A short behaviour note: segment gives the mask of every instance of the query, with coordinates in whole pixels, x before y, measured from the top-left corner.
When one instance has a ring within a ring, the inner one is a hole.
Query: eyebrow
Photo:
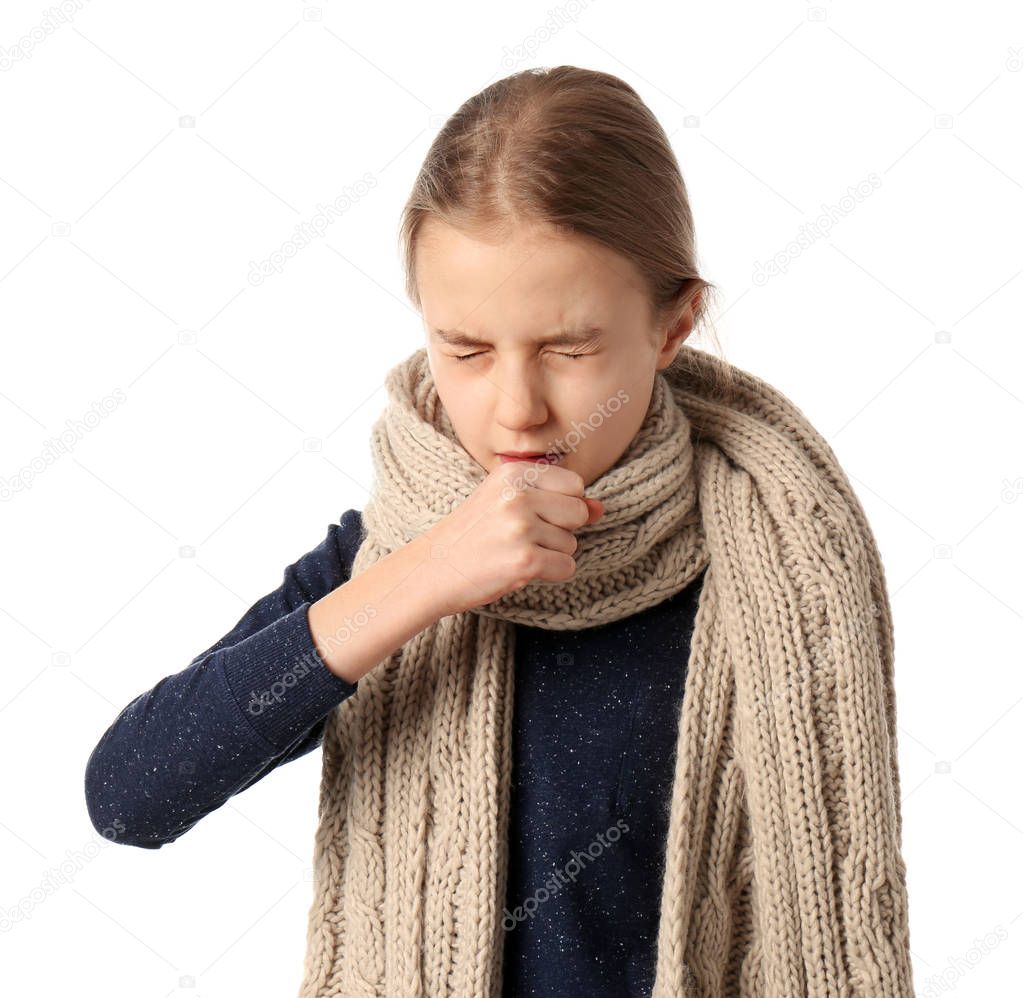
[[[557,346],[580,346],[593,344],[603,337],[603,330],[596,327],[582,327],[577,329],[562,329],[545,339],[538,341],[538,345]],[[490,346],[490,343],[457,329],[448,330],[434,329],[434,334],[440,339],[449,345],[467,347]]]

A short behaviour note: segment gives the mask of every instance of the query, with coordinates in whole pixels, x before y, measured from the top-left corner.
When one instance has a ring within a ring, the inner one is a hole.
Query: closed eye
[[[481,351],[466,355],[452,355],[458,361],[466,361],[482,355],[483,351]],[[553,351],[556,355],[569,358],[576,359],[587,356],[587,353],[566,353]]]

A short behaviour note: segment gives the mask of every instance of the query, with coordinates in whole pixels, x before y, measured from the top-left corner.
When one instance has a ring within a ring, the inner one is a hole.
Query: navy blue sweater
[[[624,620],[576,631],[559,632],[515,624],[515,682],[508,885],[505,910],[503,994],[509,998],[579,994],[590,996],[649,996],[652,991],[665,845],[679,714],[702,575],[678,595]],[[320,747],[326,714],[358,689],[330,672],[318,655],[308,624],[309,605],[347,581],[363,530],[360,512],[348,509],[319,545],[285,569],[282,585],[256,602],[229,632],[179,672],[166,677],[127,705],[104,733],[87,761],[84,790],[90,819],[97,830],[116,829],[116,841],[152,850],[174,841],[206,815],[283,764]],[[291,662],[319,664],[283,697],[272,692]]]

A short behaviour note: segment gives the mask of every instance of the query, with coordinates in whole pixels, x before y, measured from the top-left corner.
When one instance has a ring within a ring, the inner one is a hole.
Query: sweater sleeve
[[[87,760],[84,783],[86,805],[93,826],[113,842],[156,849],[177,839],[206,815],[280,766],[311,751],[321,743],[325,719],[331,710],[359,689],[332,673],[320,657],[309,628],[308,613],[311,604],[349,579],[352,560],[361,540],[361,517],[352,509],[330,526],[323,542],[284,569],[282,585],[253,604],[229,632],[193,659],[185,669],[164,678],[126,705],[95,746]]]
[[[801,594],[801,669],[770,695],[772,724],[794,750],[790,758],[776,757],[787,835],[779,840],[767,800],[758,789],[762,774],[748,772],[751,809],[746,812],[756,856],[751,885],[754,907],[745,994],[777,998],[800,994],[815,998],[838,994],[867,998],[913,998],[905,860],[901,848],[901,812],[890,608],[881,565],[868,565],[863,545],[843,551],[838,535],[820,532],[820,547],[832,556],[817,563],[815,577]],[[788,880],[799,909],[782,912],[779,885]],[[794,933],[780,933],[780,923],[794,918]],[[800,966],[800,987],[785,971]],[[870,612],[854,616],[848,608],[866,606]],[[759,758],[770,758],[765,737]],[[794,951],[786,952],[786,943],[802,940]],[[770,729],[751,724],[764,734]]]

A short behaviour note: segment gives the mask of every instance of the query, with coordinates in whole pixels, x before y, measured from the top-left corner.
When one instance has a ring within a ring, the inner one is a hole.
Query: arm
[[[151,849],[174,841],[204,816],[284,763],[311,751],[320,743],[326,714],[358,688],[329,670],[317,652],[307,621],[310,604],[347,582],[351,560],[360,540],[358,515],[351,510],[330,528],[324,542],[285,569],[281,586],[255,603],[230,631],[178,673],[166,677],[128,704],[105,732],[87,760],[84,793],[91,822],[115,841]]]
[[[453,602],[448,595],[431,553],[432,539],[426,535],[421,536],[381,558],[346,584],[328,593],[309,608],[309,625],[319,657],[330,671],[348,683],[355,684],[369,671],[411,638],[453,610]]]

